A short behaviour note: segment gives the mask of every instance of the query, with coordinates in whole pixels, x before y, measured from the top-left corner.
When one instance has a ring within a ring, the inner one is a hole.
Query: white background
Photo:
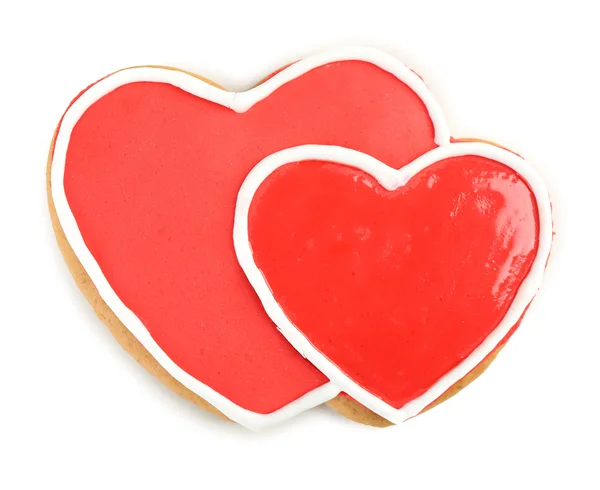
[[[0,213],[0,489],[184,488],[410,488],[600,488],[600,402],[600,380],[598,200],[600,121],[599,15],[594,0],[561,2],[516,0],[490,1],[309,0],[180,2],[74,1],[0,2],[0,140],[1,144]],[[445,110],[453,136],[487,138],[514,149],[527,158],[545,177],[554,203],[556,239],[544,285],[520,330],[483,377],[444,405],[398,427],[382,430],[356,425],[323,406],[258,435],[207,414],[169,392],[122,350],[97,318],[76,287],[55,243],[46,206],[44,175],[48,146],[56,123],[72,97],[92,81],[119,68],[139,64],[168,64],[200,73],[235,91],[248,88],[274,69],[317,50],[343,44],[360,44],[388,50],[422,75]]]

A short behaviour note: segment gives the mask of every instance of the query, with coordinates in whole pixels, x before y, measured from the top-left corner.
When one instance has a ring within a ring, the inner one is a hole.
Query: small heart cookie
[[[549,252],[552,235],[549,200],[541,179],[519,156],[486,143],[451,143],[429,152],[398,170],[368,155],[345,148],[313,145],[287,149],[268,157],[252,170],[240,190],[236,215],[235,242],[239,261],[264,304],[266,311],[289,341],[336,385],[364,405],[395,424],[416,415],[477,366],[512,332],[538,289]]]

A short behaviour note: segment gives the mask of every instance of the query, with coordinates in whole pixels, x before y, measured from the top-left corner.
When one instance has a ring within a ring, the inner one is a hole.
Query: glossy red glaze
[[[538,216],[534,195],[516,172],[501,164],[481,157],[466,156],[439,161],[419,173],[403,187],[391,192],[381,187],[374,178],[357,169],[326,162],[304,162],[285,165],[270,175],[256,192],[249,213],[249,237],[256,265],[263,273],[275,298],[292,322],[316,348],[356,382],[397,409],[418,396],[469,355],[502,320],[535,257],[538,243]]]
[[[285,85],[242,115],[162,83],[135,83],[119,88],[91,105],[74,128],[67,155],[64,184],[67,199],[86,244],[115,292],[144,324],[158,344],[182,369],[244,408],[260,413],[272,412],[326,382],[326,378],[292,349],[271,323],[238,264],[233,248],[232,233],[236,195],[249,170],[267,155],[287,147],[310,143],[339,145],[361,150],[399,168],[434,147],[433,127],[421,99],[395,77],[368,63],[349,61],[318,68]]]

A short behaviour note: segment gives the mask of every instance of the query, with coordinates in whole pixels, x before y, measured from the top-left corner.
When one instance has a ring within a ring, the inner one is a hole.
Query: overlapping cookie
[[[549,200],[542,181],[521,157],[488,143],[452,141],[439,107],[420,78],[394,58],[373,49],[351,48],[330,51],[294,63],[247,92],[232,93],[194,75],[164,67],[129,68],[110,75],[81,92],[65,113],[56,132],[49,161],[49,202],[55,230],[66,261],[88,300],[122,345],[148,369],[179,394],[254,430],[271,425],[326,401],[349,418],[374,425],[401,422],[455,392],[484,368],[516,327],[539,286],[550,247],[552,232]]]

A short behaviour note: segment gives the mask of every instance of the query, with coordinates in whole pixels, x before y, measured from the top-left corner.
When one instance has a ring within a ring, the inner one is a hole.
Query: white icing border
[[[325,384],[271,414],[258,414],[242,408],[186,373],[171,360],[152,338],[142,323],[131,310],[126,307],[110,286],[96,261],[85,244],[67,200],[64,189],[64,166],[71,133],[78,120],[91,105],[105,95],[119,87],[130,83],[144,81],[168,83],[194,95],[232,109],[237,112],[244,112],[286,83],[320,66],[337,61],[358,60],[371,63],[392,74],[411,88],[424,102],[434,126],[436,143],[441,145],[449,142],[450,138],[441,110],[424,83],[417,75],[392,56],[372,48],[346,47],[331,50],[308,57],[291,65],[256,87],[244,92],[237,93],[225,91],[184,72],[154,67],[132,68],[117,72],[98,82],[83,93],[65,113],[56,138],[51,169],[52,197],[60,224],[72,249],[107,305],[159,363],[176,379],[189,389],[210,403],[232,420],[253,430],[257,430],[280,422],[308,409],[332,399],[340,390],[332,383]]]
[[[248,175],[240,189],[237,203],[234,228],[234,245],[239,262],[260,298],[267,313],[292,345],[343,391],[374,412],[396,424],[416,415],[472,370],[492,352],[517,322],[539,289],[552,242],[552,227],[550,201],[545,185],[535,170],[520,157],[508,151],[486,143],[451,143],[430,151],[399,170],[393,168],[366,154],[342,147],[318,145],[307,145],[285,149],[263,159]],[[248,215],[250,206],[255,193],[265,179],[273,172],[286,164],[309,160],[334,162],[357,168],[371,175],[385,188],[391,191],[404,185],[421,170],[443,159],[466,155],[482,156],[499,162],[515,170],[531,188],[537,202],[539,217],[539,241],[538,250],[529,273],[523,281],[506,315],[493,332],[461,363],[443,376],[423,394],[398,409],[394,408],[356,383],[324,355],[316,349],[288,318],[273,296],[264,276],[255,263],[248,235]]]

